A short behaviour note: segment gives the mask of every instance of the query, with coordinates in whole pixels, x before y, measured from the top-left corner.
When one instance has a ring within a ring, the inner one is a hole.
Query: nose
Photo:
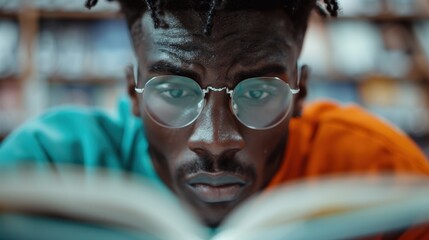
[[[211,92],[207,99],[207,103],[199,117],[196,121],[191,135],[188,142],[188,146],[190,149],[198,154],[202,153],[210,155],[218,159],[221,155],[228,154],[233,154],[243,149],[245,145],[244,139],[240,132],[238,123],[230,109],[229,104],[229,97],[225,96],[225,92]]]

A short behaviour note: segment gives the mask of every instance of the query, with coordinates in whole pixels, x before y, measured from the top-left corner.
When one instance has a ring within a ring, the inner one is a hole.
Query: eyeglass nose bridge
[[[227,87],[217,88],[210,86],[206,87],[208,88],[202,89],[202,92],[205,98],[205,95],[211,91],[218,92],[224,91],[224,89],[226,93],[232,98],[233,90],[231,90],[228,88]]]

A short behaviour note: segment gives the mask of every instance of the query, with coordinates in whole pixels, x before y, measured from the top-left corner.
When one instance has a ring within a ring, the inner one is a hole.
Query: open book
[[[11,239],[163,239],[197,239],[229,240],[234,239],[347,239],[400,229],[404,229],[411,225],[429,222],[429,178],[413,176],[386,176],[373,177],[355,176],[339,177],[297,182],[264,192],[243,204],[231,213],[218,229],[210,229],[202,225],[196,217],[169,192],[143,179],[118,173],[100,172],[85,173],[79,169],[58,173],[39,172],[1,173],[0,178],[0,238]]]

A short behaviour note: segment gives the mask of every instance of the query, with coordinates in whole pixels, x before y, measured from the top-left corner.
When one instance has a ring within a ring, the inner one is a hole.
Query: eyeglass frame
[[[202,99],[205,99],[207,93],[211,91],[216,92],[221,92],[225,90],[226,94],[228,94],[230,98],[230,102],[234,101],[233,100],[233,96],[234,90],[233,88],[232,90],[227,87],[216,88],[212,86],[208,86],[205,88],[200,87],[202,94]],[[137,87],[139,79],[139,70],[138,65],[134,67],[134,77],[135,87],[134,89],[136,93],[143,94],[146,84],[152,80],[156,78],[160,77],[175,76],[184,77],[186,76],[174,75],[162,75],[156,76],[151,78],[145,83],[143,88],[139,88]],[[241,121],[236,115],[233,110],[232,111],[237,120],[246,127],[251,129],[258,130],[264,130],[272,128],[276,126],[282,122],[286,116],[286,115],[280,120],[275,124],[266,128],[258,128],[249,126]],[[299,71],[298,72],[298,78],[297,82],[298,88],[292,88],[289,84],[285,82],[286,85],[288,85],[291,92],[292,96],[298,94],[300,91],[299,84],[300,80]],[[179,127],[173,127],[162,124],[157,121],[154,121],[158,124],[165,127],[174,129],[177,128],[183,128],[188,126],[194,122],[198,118],[201,113],[201,111],[195,118],[187,124],[183,126]],[[262,79],[276,79],[284,82],[281,78],[275,77],[256,77]],[[196,82],[194,79],[187,77],[190,79]],[[248,79],[244,79],[244,81]],[[149,117],[153,118],[152,116]],[[250,79],[252,78],[247,78]]]

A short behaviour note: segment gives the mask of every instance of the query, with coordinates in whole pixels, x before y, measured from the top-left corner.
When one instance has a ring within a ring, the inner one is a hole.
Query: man
[[[160,178],[179,198],[188,203],[209,226],[217,226],[229,212],[250,196],[267,188],[295,179],[338,173],[380,172],[385,171],[424,174],[429,174],[429,164],[417,147],[405,136],[356,107],[342,108],[333,103],[320,103],[303,108],[308,74],[308,67],[299,68],[297,61],[301,51],[310,12],[314,9],[336,16],[338,9],[337,1],[318,2],[314,0],[258,1],[240,0],[224,1],[153,1],[121,0],[120,3],[128,23],[138,61],[134,74],[129,70],[127,78],[133,113],[140,121],[129,115],[126,108],[120,108],[121,118],[112,118],[102,113],[71,109],[49,113],[15,132],[0,148],[0,163],[6,167],[32,158],[42,165],[61,162],[82,164],[86,167],[103,166],[127,170],[155,179]],[[88,1],[88,7],[94,6],[97,1]]]

